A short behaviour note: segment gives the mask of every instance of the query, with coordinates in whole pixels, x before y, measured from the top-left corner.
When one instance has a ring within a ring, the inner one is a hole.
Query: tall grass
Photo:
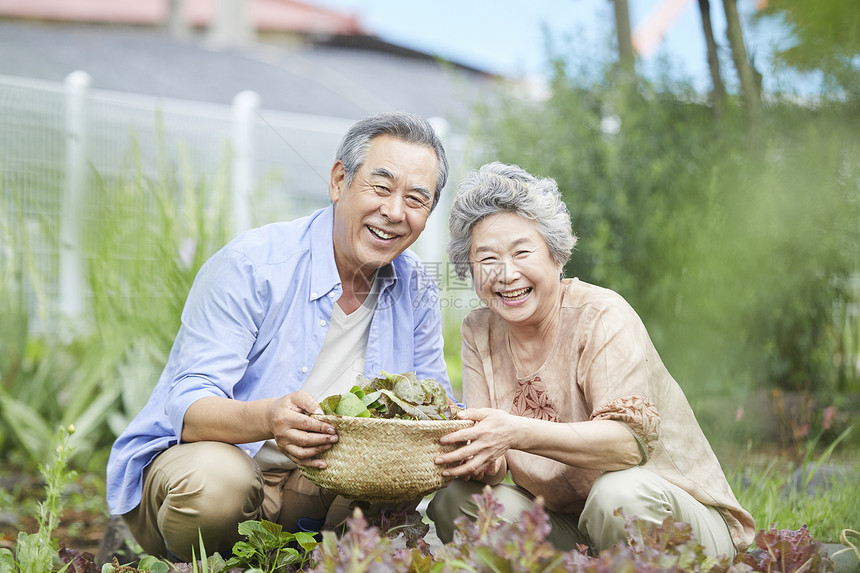
[[[145,402],[157,380],[178,326],[181,309],[193,279],[202,263],[231,237],[227,194],[229,177],[226,168],[207,177],[192,173],[184,150],[175,162],[168,159],[162,148],[154,167],[144,166],[136,142],[121,176],[109,178],[92,171],[90,195],[86,198],[84,248],[88,292],[88,313],[70,340],[53,333],[34,333],[30,327],[26,305],[19,304],[29,290],[39,291],[40,278],[28,263],[28,245],[19,245],[17,251],[0,258],[0,297],[1,301],[0,348],[8,349],[0,363],[0,436],[0,454],[34,463],[47,458],[55,426],[75,424],[77,430],[71,440],[76,452],[90,453],[86,461],[95,468],[102,467],[108,446]],[[3,213],[0,230],[8,235],[24,222],[7,220],[10,215]]]
[[[180,313],[192,281],[203,262],[230,238],[228,174],[225,168],[210,178],[192,174],[187,156],[180,148],[179,164],[170,163],[161,149],[154,176],[144,170],[135,146],[127,173],[113,180],[108,180],[95,174],[98,207],[92,214],[87,250],[91,255],[88,264],[88,280],[94,329],[87,338],[82,360],[84,395],[100,391],[117,392],[117,407],[109,411],[107,419],[113,434],[118,434],[145,403],[165,362],[179,323]],[[228,166],[230,161],[222,161],[219,165]]]
[[[841,458],[833,459],[834,448],[847,435],[844,431],[838,440],[822,451],[815,449],[815,440],[809,441],[807,454],[799,464],[780,457],[767,456],[757,457],[746,456],[742,467],[738,466],[728,472],[732,487],[741,505],[753,515],[758,529],[767,529],[771,526],[781,529],[797,529],[805,524],[814,538],[827,543],[840,543],[842,532],[847,529],[858,530],[860,522],[860,464],[855,451],[847,450]]]
[[[60,428],[50,441],[55,450],[48,463],[40,468],[42,476],[45,482],[44,499],[39,502],[36,514],[38,529],[34,533],[19,532],[16,542],[14,553],[8,549],[0,549],[0,573],[44,573],[56,570],[54,566],[58,559],[58,544],[52,535],[59,525],[64,503],[63,494],[66,487],[77,475],[66,467],[72,450],[69,437],[75,432],[74,426]]]

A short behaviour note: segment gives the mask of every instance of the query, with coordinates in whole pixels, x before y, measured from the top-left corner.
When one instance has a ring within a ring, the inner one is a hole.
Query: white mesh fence
[[[141,174],[157,180],[160,172],[171,170],[204,186],[226,185],[233,233],[268,222],[296,218],[328,204],[328,178],[336,147],[353,120],[288,113],[261,108],[255,93],[238,93],[232,106],[161,98],[91,89],[89,75],[75,71],[63,84],[0,75],[0,282],[0,293],[14,292],[13,283],[20,272],[30,277],[20,298],[36,330],[54,329],[58,317],[85,315],[88,295],[84,277],[87,257],[95,256],[85,247],[85,237],[96,186],[108,193],[119,193],[123,180]],[[446,148],[451,166],[451,176],[442,201],[415,247],[425,260],[440,269],[437,278],[444,282],[445,216],[455,180],[467,167],[465,138],[446,135]],[[153,205],[130,205],[145,218]],[[129,248],[129,257],[141,251]]]

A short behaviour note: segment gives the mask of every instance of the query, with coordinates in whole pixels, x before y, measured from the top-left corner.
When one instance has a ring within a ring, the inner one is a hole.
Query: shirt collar
[[[326,295],[341,283],[334,259],[333,240],[333,204],[320,211],[310,225],[309,229],[311,244],[311,253],[312,261],[310,281],[311,285],[310,300],[315,300]]]
[[[333,235],[333,204],[321,210],[310,225],[312,259],[310,300],[315,300],[327,295],[331,291],[335,289],[340,292],[341,280],[338,273],[334,258]],[[390,263],[379,269],[377,277],[380,281],[380,293],[393,285],[397,278],[397,273],[394,264]]]

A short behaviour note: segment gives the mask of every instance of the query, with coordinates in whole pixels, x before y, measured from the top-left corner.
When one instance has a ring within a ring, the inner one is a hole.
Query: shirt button
[[[320,326],[326,326],[326,322],[325,320],[321,320],[320,322]]]
[[[251,450],[249,449],[245,449],[244,452],[249,456],[251,456]]]
[[[317,294],[316,292],[312,292],[311,294],[312,298],[317,298]]]
[[[308,368],[307,366],[303,366],[301,369],[301,370],[303,373],[307,373],[308,372]]]
[[[335,292],[332,292],[328,293],[329,298],[335,298],[336,294]]]

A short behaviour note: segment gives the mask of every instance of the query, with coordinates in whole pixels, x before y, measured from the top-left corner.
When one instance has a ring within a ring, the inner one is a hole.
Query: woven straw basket
[[[441,445],[438,439],[453,431],[471,426],[475,423],[469,420],[421,421],[322,415],[312,415],[316,418],[332,424],[338,431],[338,442],[318,457],[327,463],[327,469],[300,467],[304,476],[321,488],[350,499],[384,502],[400,501],[417,498],[442,488],[450,482],[451,478],[442,476],[443,467],[433,462],[438,455],[455,449],[455,445]]]

